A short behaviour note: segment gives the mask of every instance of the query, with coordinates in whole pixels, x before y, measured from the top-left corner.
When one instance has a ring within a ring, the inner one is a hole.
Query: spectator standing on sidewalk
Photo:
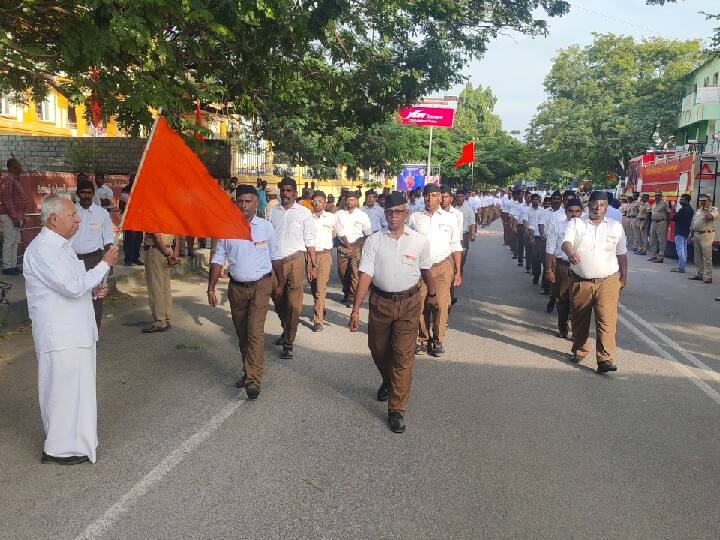
[[[19,179],[22,169],[20,162],[15,158],[10,158],[7,162],[7,170],[2,176],[0,183],[0,220],[3,232],[3,264],[2,275],[17,275],[22,273],[17,264],[17,253],[21,235],[21,230],[24,220],[27,201]]]
[[[678,267],[671,269],[671,272],[685,273],[687,258],[687,243],[694,212],[690,205],[690,196],[685,194],[680,197],[680,210],[671,218],[675,225],[674,239],[675,243],[676,251],[678,255]]]
[[[113,192],[110,186],[106,184],[104,173],[100,172],[95,172],[95,183],[97,188],[92,202],[96,205],[101,207],[108,211],[112,210],[113,204]]]
[[[180,244],[184,238],[180,236],[174,237],[170,234],[154,233],[145,233],[144,244],[146,262],[145,269],[149,303],[153,322],[142,329],[143,333],[165,332],[171,329],[172,292],[171,285],[171,272],[172,266],[176,265]]]
[[[696,275],[689,278],[691,280],[702,281],[707,284],[712,284],[712,251],[719,214],[717,209],[710,204],[710,200],[708,194],[701,194],[698,198],[698,206],[693,216],[691,228],[691,234],[694,244],[694,259],[697,269]]]
[[[125,266],[132,266],[134,265],[143,266],[143,262],[140,259],[140,251],[143,237],[143,233],[138,231],[123,230],[123,242],[124,262]],[[122,188],[119,200],[119,209],[121,214],[125,212],[135,178],[135,173],[130,173],[128,177],[128,182],[126,186]]]

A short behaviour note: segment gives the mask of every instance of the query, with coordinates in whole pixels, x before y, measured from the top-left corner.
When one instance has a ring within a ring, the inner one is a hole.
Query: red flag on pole
[[[475,144],[474,141],[464,145],[460,156],[458,160],[456,161],[455,166],[456,169],[465,164],[474,162],[474,146]]]
[[[146,147],[128,203],[124,218],[123,229],[199,237],[251,240],[250,228],[244,216],[218,184],[195,154],[175,131],[171,129],[163,117],[159,116]]]
[[[91,96],[91,106],[92,120],[93,126],[97,128],[102,120],[102,113],[97,87],[99,79],[99,72],[96,67],[92,67],[91,72],[91,79],[92,79],[94,88],[93,88]]]
[[[198,128],[203,126],[201,109],[200,108],[200,104],[199,100],[196,101],[195,120],[195,124]],[[204,141],[204,137],[201,132],[196,130],[194,134],[195,139],[202,142]]]

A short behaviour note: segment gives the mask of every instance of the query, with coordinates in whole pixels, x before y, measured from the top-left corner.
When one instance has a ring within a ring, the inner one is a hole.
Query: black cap
[[[589,197],[589,201],[594,201],[601,200],[608,201],[608,196],[607,192],[603,191],[593,191]]]
[[[295,180],[289,177],[283,177],[279,183],[278,182],[278,186],[280,189],[283,185],[287,185],[290,186],[295,190],[297,190],[297,185]]]
[[[407,201],[401,192],[394,191],[388,195],[385,200],[385,208],[386,210],[393,207],[402,205],[407,204]]]
[[[562,197],[562,195],[560,191],[556,190],[551,195],[551,197]]]
[[[579,199],[575,198],[570,200],[569,200],[566,205],[566,207],[576,206],[577,207],[582,207],[582,203]]]
[[[575,196],[575,192],[571,190],[567,190],[562,194],[563,198],[567,197],[568,196]]]
[[[82,178],[77,180],[76,189],[77,192],[89,189],[93,191],[95,190],[95,186],[94,186],[93,182],[86,178]]]
[[[440,192],[443,193],[451,193],[451,189],[449,186],[445,185],[441,185],[440,188]]]
[[[345,193],[345,197],[347,198],[349,197],[358,198],[359,196],[358,192],[353,190],[349,190]]]
[[[424,196],[425,195],[431,193],[440,193],[441,191],[440,187],[436,184],[431,183],[425,185],[422,192]]]
[[[236,198],[242,195],[247,194],[252,194],[258,196],[257,192],[254,186],[249,185],[245,184],[241,184],[236,187],[235,194]]]
[[[319,190],[315,190],[313,194],[312,193],[312,197],[321,197],[326,198],[326,194],[323,191]]]

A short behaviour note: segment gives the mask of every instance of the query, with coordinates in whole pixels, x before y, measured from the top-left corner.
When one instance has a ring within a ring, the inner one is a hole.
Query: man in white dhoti
[[[72,465],[96,460],[97,434],[97,418],[95,376],[95,347],[98,335],[92,302],[93,297],[102,298],[107,294],[107,284],[102,284],[103,278],[117,259],[118,247],[110,247],[95,267],[86,271],[83,263],[75,255],[70,240],[79,228],[80,220],[75,206],[71,200],[51,194],[41,202],[42,230],[30,244],[24,255],[23,273],[26,283],[27,301],[38,362],[38,385],[40,410],[46,436],[41,463]]]

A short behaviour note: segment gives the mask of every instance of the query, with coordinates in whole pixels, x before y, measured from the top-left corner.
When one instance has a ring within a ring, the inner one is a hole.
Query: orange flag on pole
[[[464,145],[462,149],[461,155],[454,165],[456,169],[464,164],[469,163],[474,163],[474,141]]]
[[[186,236],[252,240],[247,219],[209,173],[203,164],[175,131],[171,129],[163,117],[159,116],[149,140],[129,198],[122,228],[128,230],[154,232]]]

